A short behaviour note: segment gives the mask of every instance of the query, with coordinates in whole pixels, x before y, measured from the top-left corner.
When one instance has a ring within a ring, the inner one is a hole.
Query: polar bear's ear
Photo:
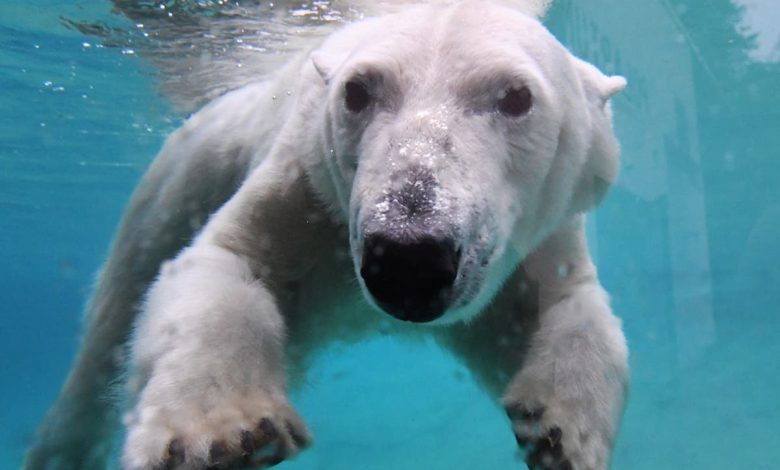
[[[328,62],[325,54],[320,51],[316,50],[311,53],[310,58],[313,66],[323,80],[326,85],[330,83],[331,77],[331,71],[327,64]]]
[[[573,56],[572,59],[588,99],[594,101],[602,107],[606,105],[609,99],[621,91],[626,87],[627,82],[625,78],[621,76],[608,76],[604,74],[593,65]]]
[[[573,63],[580,80],[585,97],[587,110],[590,117],[590,122],[586,158],[578,184],[573,196],[572,209],[577,212],[583,212],[598,204],[617,177],[619,168],[619,146],[612,127],[612,115],[608,100],[626,87],[626,79],[620,76],[607,76],[590,64],[572,56]]]
[[[319,49],[314,51],[309,55],[313,66],[326,85],[328,85],[338,69],[347,59],[348,55],[346,54],[335,54],[329,51]]]

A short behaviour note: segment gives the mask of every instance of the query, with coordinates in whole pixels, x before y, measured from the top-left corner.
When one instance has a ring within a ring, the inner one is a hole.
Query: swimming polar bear
[[[190,118],[167,142],[134,194],[91,302],[88,332],[74,370],[27,457],[26,468],[103,468],[110,449],[106,441],[114,416],[103,398],[122,359],[114,351],[130,336],[127,388],[131,396],[121,463],[125,469],[263,467],[291,457],[311,441],[308,430],[286,397],[285,359],[298,366],[332,339],[351,341],[377,330],[389,314],[395,334],[426,331],[465,363],[489,392],[501,398],[530,468],[594,470],[607,468],[628,382],[627,349],[619,320],[613,316],[589,255],[584,233],[584,213],[598,202],[617,175],[619,149],[612,130],[609,98],[626,86],[622,77],[609,77],[569,53],[535,18],[497,3],[466,1],[421,5],[346,26],[270,79],[226,94]]]

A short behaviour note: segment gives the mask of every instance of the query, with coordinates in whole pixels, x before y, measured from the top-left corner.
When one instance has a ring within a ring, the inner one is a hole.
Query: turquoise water
[[[780,469],[780,263],[780,92],[780,9],[773,0],[624,0],[559,0],[547,16],[550,29],[576,53],[607,71],[627,75],[629,87],[614,103],[616,129],[623,146],[623,172],[616,187],[590,221],[591,242],[602,279],[624,324],[631,349],[632,389],[615,452],[614,469]],[[153,69],[127,48],[102,46],[103,40],[66,27],[60,17],[128,27],[105,3],[5,0],[0,6],[0,405],[0,468],[16,468],[42,414],[55,396],[76,349],[81,308],[128,196],[165,137],[183,118],[157,91]],[[429,343],[400,344],[385,336],[348,349],[333,348],[318,359],[307,385],[292,398],[315,434],[316,445],[282,469],[440,469],[521,468],[504,414],[480,392],[464,368]]]

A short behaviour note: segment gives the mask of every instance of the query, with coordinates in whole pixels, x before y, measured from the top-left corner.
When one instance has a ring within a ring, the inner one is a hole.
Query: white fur
[[[93,451],[111,418],[99,406],[96,422],[73,431],[68,424],[92,413],[116,366],[96,359],[123,338],[134,321],[127,387],[133,402],[123,421],[128,430],[121,463],[128,469],[156,468],[169,458],[170,442],[177,440],[185,455],[176,468],[202,468],[214,460],[212,444],[222,443],[230,456],[240,456],[242,434],[266,418],[278,432],[272,451],[286,459],[308,443],[309,433],[287,400],[283,363],[285,346],[300,360],[331,339],[351,340],[373,331],[381,315],[363,301],[353,297],[352,270],[361,267],[362,245],[368,231],[408,223],[390,211],[395,196],[420,172],[433,183],[435,204],[429,215],[439,229],[455,236],[462,255],[453,304],[429,332],[468,364],[487,389],[497,392],[508,385],[503,399],[518,437],[542,443],[556,427],[562,431],[563,457],[576,469],[606,469],[627,385],[627,351],[619,322],[612,314],[587,251],[582,213],[597,203],[618,172],[618,148],[612,132],[608,99],[626,84],[621,77],[609,77],[569,54],[534,18],[496,3],[463,1],[416,5],[342,28],[311,53],[292,61],[271,80],[231,92],[196,114],[170,138],[134,196],[97,289],[84,348],[59,401],[42,429],[40,442],[28,454],[27,469],[43,468],[54,460],[76,468],[99,467],[106,454]],[[357,77],[380,77],[371,107],[357,114],[343,105],[345,83]],[[495,103],[510,87],[530,88],[534,102],[529,114],[513,118],[495,111]],[[204,216],[210,218],[190,244],[170,260],[200,225]],[[539,465],[558,468],[550,454]],[[528,285],[537,289],[529,308]],[[398,333],[425,327],[396,326]],[[133,320],[134,306],[140,302],[140,316]],[[545,410],[532,416],[516,410]]]

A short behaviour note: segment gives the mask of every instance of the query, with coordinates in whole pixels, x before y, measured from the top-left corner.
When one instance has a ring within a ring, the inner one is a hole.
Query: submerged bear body
[[[304,370],[308,357],[333,340],[352,342],[376,331],[432,335],[471,369],[488,393],[502,400],[530,468],[595,470],[607,468],[627,385],[627,351],[619,320],[613,316],[590,259],[584,232],[584,213],[599,202],[618,172],[618,147],[612,131],[609,99],[626,84],[569,54],[535,18],[497,3],[462,1],[410,6],[398,12],[346,26],[267,80],[230,92],[194,115],[170,137],[134,195],[92,299],[87,336],[73,371],[26,462],[27,468],[102,468],[109,451],[104,439],[116,419],[102,398],[119,369],[108,353],[130,340],[125,386],[131,402],[122,421],[127,430],[120,463],[126,469],[264,467],[292,456],[310,443],[309,430],[288,401],[285,365]]]

